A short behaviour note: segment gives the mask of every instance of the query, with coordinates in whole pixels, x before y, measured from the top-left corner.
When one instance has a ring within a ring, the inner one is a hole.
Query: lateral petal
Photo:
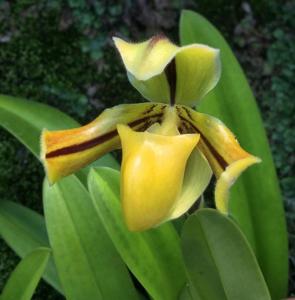
[[[228,202],[229,190],[241,173],[250,166],[261,161],[259,158],[254,156],[247,152],[240,146],[233,133],[219,120],[209,115],[197,112],[187,107],[181,106],[177,106],[178,114],[181,121],[180,132],[199,133],[201,136],[198,148],[206,157],[214,173],[218,180],[217,181],[215,192],[215,198],[216,206],[222,213],[227,213],[228,207]]]
[[[44,130],[41,137],[41,158],[44,164],[47,176],[51,184],[55,182],[62,177],[69,175],[84,167],[106,153],[120,147],[120,141],[117,130],[117,124],[127,124],[135,130],[145,130],[155,122],[160,122],[162,118],[165,105],[146,103],[140,104],[130,104],[120,105],[107,109],[92,122],[79,128],[59,131],[52,131]]]
[[[253,164],[261,162],[261,160],[255,156],[249,155],[248,157],[238,160],[230,164],[218,179],[216,184],[215,191],[215,200],[216,208],[223,213],[228,213],[228,207],[229,191],[231,187],[235,182],[236,180],[241,174],[246,169]]]

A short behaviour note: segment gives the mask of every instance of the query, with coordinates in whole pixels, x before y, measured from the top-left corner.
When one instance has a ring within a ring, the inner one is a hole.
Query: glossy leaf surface
[[[0,124],[18,139],[39,159],[40,147],[40,136],[43,128],[52,129],[57,129],[72,128],[80,125],[78,123],[68,116],[55,108],[36,102],[3,95],[0,95]]]
[[[0,95],[0,125],[12,134],[18,139],[39,159],[40,137],[43,128],[54,129],[61,129],[77,127],[79,124],[67,115],[52,107],[36,102],[3,95]],[[16,253],[22,257],[36,247],[49,245],[43,217],[24,207],[14,203],[5,201],[0,201],[0,219],[1,225],[0,232],[5,240]],[[54,287],[61,293],[61,287],[58,280],[54,264],[51,258],[43,277]],[[117,168],[118,164],[111,155],[106,155],[93,165],[108,165]],[[84,169],[77,174],[82,182],[86,181],[88,170]]]
[[[97,168],[90,171],[88,183],[90,192],[97,211],[119,253],[131,271],[145,288],[153,299],[173,300],[178,298],[186,280],[184,270],[183,261],[181,257],[179,236],[171,223],[167,223],[156,228],[142,232],[129,232],[123,219],[120,200],[120,173],[115,170],[107,168]]]
[[[198,108],[199,111],[208,113],[222,120],[236,135],[243,148],[262,159],[262,163],[252,167],[243,174],[231,191],[230,213],[238,223],[240,227],[247,237],[255,252],[264,275],[271,292],[273,299],[280,299],[286,295],[288,278],[288,252],[285,220],[281,196],[273,162],[265,132],[258,108],[248,83],[240,66],[230,48],[218,30],[207,20],[199,14],[185,10],[182,14],[180,24],[180,35],[182,44],[201,43],[220,49],[222,66],[222,72],[220,81],[216,88],[205,97]]]
[[[98,299],[137,299],[137,295],[132,283],[127,269],[115,249],[96,213],[89,195],[86,189],[76,177],[73,175],[59,181],[59,182],[50,187],[46,181],[44,184],[44,205],[47,229],[54,258],[66,298],[70,300]]]
[[[49,258],[51,250],[48,248],[38,248],[23,258],[11,274],[4,288],[1,296],[1,300],[30,300],[43,273]]]
[[[188,274],[190,281],[191,292],[194,299],[211,300],[215,299],[222,300],[271,300],[270,295],[256,259],[249,245],[241,231],[235,223],[227,217],[215,210],[211,209],[201,209],[195,214],[189,217],[184,226],[182,234],[182,248]]]

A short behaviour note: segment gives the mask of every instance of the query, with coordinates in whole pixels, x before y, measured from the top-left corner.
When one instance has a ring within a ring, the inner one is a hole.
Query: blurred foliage
[[[155,33],[164,32],[177,42],[179,13],[182,8],[193,9],[203,14],[217,26],[229,40],[246,72],[258,100],[271,145],[284,197],[288,220],[291,251],[291,268],[290,291],[295,293],[295,210],[294,177],[295,155],[294,117],[295,112],[294,97],[295,63],[293,58],[295,53],[294,33],[295,21],[295,8],[294,1],[271,1],[252,0],[248,2],[237,0],[230,1],[224,0],[155,0],[151,1],[139,0],[110,1],[106,0],[28,0],[0,1],[0,92],[43,102],[56,106],[81,122],[85,123],[95,117],[105,108],[124,102],[142,101],[140,95],[130,87],[119,58],[112,46],[111,36],[117,35],[134,40],[141,40]],[[17,201],[42,213],[41,193],[42,167],[16,140],[3,130],[0,130],[0,198]],[[2,241],[0,247],[0,291],[8,275],[18,260]],[[63,299],[44,283],[39,288],[34,300]]]
[[[295,81],[295,63],[290,58],[294,56],[295,52],[295,42],[294,31],[295,23],[294,19],[295,15],[295,3],[289,2],[278,10],[278,18],[265,26],[258,25],[249,6],[244,7],[246,15],[235,29],[235,42],[236,52],[247,74],[255,93],[262,112],[278,172],[279,178],[283,178],[291,176],[294,172],[295,157],[293,151],[295,144],[294,121],[295,106],[292,100],[295,92],[293,88]]]
[[[295,56],[295,39],[293,30],[295,26],[295,2],[293,6],[286,6],[282,15],[284,23],[284,27],[273,27],[272,36],[274,40],[267,52],[267,63],[265,67],[267,72],[272,75],[270,89],[266,91],[263,100],[263,110],[268,112],[265,117],[267,126],[267,131],[271,133],[270,135],[275,161],[278,168],[280,177],[288,180],[294,170],[295,157],[294,153],[295,143],[295,132],[294,130],[295,122],[294,118],[295,110],[294,100],[295,96],[295,62],[291,58]],[[293,16],[291,13],[287,14],[288,11],[293,12]]]
[[[235,28],[235,36],[234,40],[238,56],[247,74],[256,95],[262,114],[269,139],[283,194],[288,226],[290,250],[290,291],[294,296],[295,288],[295,173],[295,156],[294,152],[295,146],[295,121],[294,117],[295,111],[295,105],[294,101],[295,93],[294,87],[295,83],[295,62],[293,58],[295,54],[295,38],[294,34],[295,22],[295,5],[294,1],[288,1],[283,6],[278,3],[270,2],[268,8],[268,14],[260,17],[267,21],[267,24],[260,24],[261,20],[255,18],[255,9],[253,14],[250,6],[246,4],[243,5],[245,16]],[[270,21],[270,16],[277,16]],[[259,4],[266,5],[266,1]]]
[[[295,155],[294,151],[295,147],[295,121],[294,117],[295,113],[295,88],[295,62],[293,58],[295,57],[295,38],[294,34],[295,22],[295,3],[290,2],[282,8],[281,19],[284,26],[273,26],[271,31],[274,42],[272,43],[267,52],[267,67],[272,75],[270,89],[265,92],[263,100],[263,109],[267,112],[265,116],[266,124],[266,128],[269,133],[270,140],[275,162],[277,167],[284,197],[288,224],[290,247],[290,263],[291,267],[290,278],[290,287],[295,294],[295,197]]]

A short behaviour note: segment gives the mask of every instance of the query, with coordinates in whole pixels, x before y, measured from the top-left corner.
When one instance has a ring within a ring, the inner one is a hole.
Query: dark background
[[[295,181],[294,175],[295,157],[295,128],[294,124],[295,104],[295,41],[294,37],[295,21],[295,1],[258,0],[245,2],[236,0],[199,0],[192,1],[140,0],[104,1],[87,0],[41,1],[32,0],[0,1],[0,93],[44,102],[59,108],[84,124],[94,118],[105,108],[124,102],[142,102],[141,97],[128,83],[124,68],[112,44],[111,37],[117,35],[133,41],[143,40],[162,31],[178,44],[178,22],[181,8],[192,9],[202,14],[218,27],[232,47],[246,73],[257,99],[268,135],[283,194],[288,224],[290,251],[290,294],[295,293]],[[42,167],[39,163],[17,140],[0,128],[0,198],[19,202],[42,213],[41,184],[44,175]],[[4,241],[0,240],[0,290],[19,259],[8,247]],[[64,299],[42,281],[34,298],[35,300]]]

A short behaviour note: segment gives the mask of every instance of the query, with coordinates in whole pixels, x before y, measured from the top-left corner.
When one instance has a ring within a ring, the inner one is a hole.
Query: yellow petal
[[[118,38],[114,38],[115,44],[122,58],[124,64],[127,70],[129,80],[134,87],[147,99],[151,101],[166,103],[176,103],[189,105],[193,105],[216,85],[220,76],[220,65],[219,50],[200,44],[194,44],[182,47],[178,47],[172,43],[164,35],[158,35],[142,43],[128,43]]]
[[[122,58],[124,64],[126,68],[131,74],[135,76],[137,80],[145,81],[163,72],[168,63],[173,59],[179,48],[169,41],[170,40],[163,35],[158,35],[144,42],[140,43],[129,43],[119,38],[114,37],[113,39],[118,50]]]
[[[144,81],[139,80],[129,72],[127,72],[128,77],[129,81],[136,90],[138,90],[143,97],[148,100],[154,102],[169,103],[170,101],[170,94],[169,85],[167,79],[167,78],[164,72],[149,79]]]
[[[87,125],[74,129],[55,131],[50,131],[44,130],[41,137],[41,158],[44,164],[49,183],[53,183],[62,177],[73,173],[99,158],[101,156],[110,151],[120,147],[120,141],[116,127],[118,123],[127,124],[135,130],[146,130],[151,124],[162,121],[165,105],[160,105],[148,103],[132,104],[120,105],[106,110],[96,119]]]
[[[226,169],[221,175],[218,180],[216,184],[215,193],[215,200],[216,208],[223,213],[228,213],[228,209],[229,189],[235,182],[242,172],[250,166],[261,161],[259,158],[251,155],[243,159],[238,160],[230,164]]]
[[[247,152],[240,146],[233,133],[219,120],[209,115],[197,112],[187,107],[181,106],[177,106],[178,114],[181,121],[180,132],[197,133],[201,135],[200,141],[198,144],[198,148],[206,157],[210,165],[218,180],[216,185],[215,196],[216,205],[219,210],[225,213],[227,212],[229,190],[230,188],[241,173],[251,165],[260,162],[260,159]]]
[[[122,142],[123,158],[121,173],[121,196],[124,214],[128,228],[133,231],[138,231],[147,229],[156,226],[164,221],[169,215],[172,209],[181,192],[185,169],[187,161],[193,149],[196,145],[199,139],[199,135],[195,134],[168,136],[159,135],[148,132],[141,133],[131,130],[128,126],[118,125],[118,131]]]
[[[167,65],[174,57],[178,47],[173,44],[163,35],[158,35],[142,43],[129,43],[118,38],[114,38],[115,45],[117,48],[122,58],[124,64],[127,70],[128,78],[131,84],[148,100],[156,102],[169,103],[170,99],[170,94],[169,85],[164,70]]]

